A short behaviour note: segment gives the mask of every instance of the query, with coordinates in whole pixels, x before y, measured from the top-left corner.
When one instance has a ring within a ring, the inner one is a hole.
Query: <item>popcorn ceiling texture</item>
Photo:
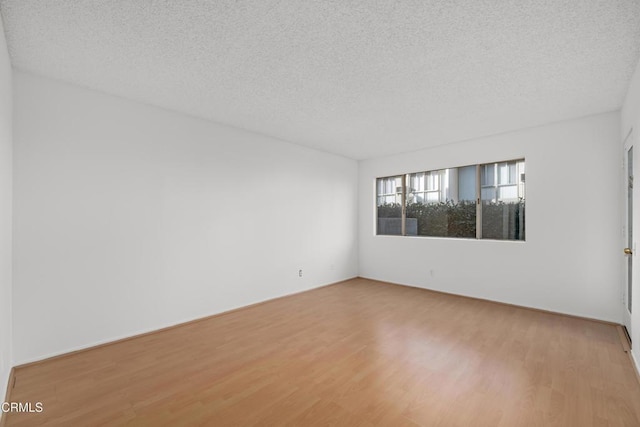
[[[619,109],[640,53],[640,2],[636,0],[478,0],[352,1],[236,0],[202,1],[151,0],[0,0],[13,67],[47,76],[358,159],[376,157],[581,116]]]

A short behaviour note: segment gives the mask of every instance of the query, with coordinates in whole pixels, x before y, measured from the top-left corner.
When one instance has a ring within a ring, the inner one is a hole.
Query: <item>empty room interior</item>
[[[638,0],[532,1],[315,1],[270,0],[140,1],[0,0],[0,354],[1,426],[309,426],[640,426],[640,246],[640,202],[633,172],[640,169],[640,7]]]

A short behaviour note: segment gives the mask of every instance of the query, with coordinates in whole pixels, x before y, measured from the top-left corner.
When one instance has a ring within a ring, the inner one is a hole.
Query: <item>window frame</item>
[[[526,231],[522,239],[503,239],[482,237],[483,213],[483,200],[487,200],[482,198],[482,189],[495,189],[495,197],[487,201],[492,202],[499,202],[499,189],[506,187],[516,187],[518,198],[514,203],[524,202],[526,211],[526,191],[525,180],[526,168],[520,170],[519,163],[526,164],[526,158],[524,156],[506,160],[472,164],[391,175],[375,178],[374,184],[375,190],[374,205],[375,217],[374,236],[411,237],[445,239],[482,240],[513,242],[526,242]],[[438,194],[438,203],[442,203],[442,188],[429,190],[428,178],[436,174],[438,185],[444,178],[441,172],[450,169],[459,169],[475,166],[475,174],[476,237],[407,235],[406,218],[407,191],[410,184],[412,175],[422,176],[424,189],[410,192],[414,194],[422,194],[424,199],[423,204],[429,204],[427,194],[432,193]],[[378,224],[378,202],[379,196],[377,183],[379,179],[400,178],[402,186],[395,189],[401,188],[401,234],[378,234]],[[510,169],[506,170],[509,183],[500,183],[500,167],[505,166],[509,169],[511,163],[516,166],[514,173],[515,183],[510,183]],[[493,166],[493,185],[482,185],[482,170],[488,166]],[[519,194],[522,185],[522,198]],[[525,225],[522,230],[527,230]]]

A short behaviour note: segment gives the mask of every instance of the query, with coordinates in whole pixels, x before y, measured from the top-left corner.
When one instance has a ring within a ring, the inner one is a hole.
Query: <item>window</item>
[[[402,176],[393,177],[378,179],[378,188],[377,192],[378,196],[378,204],[388,204],[401,203],[402,188],[401,184]]]
[[[377,235],[403,235],[402,225],[403,221],[402,216],[403,178],[403,176],[394,176],[396,177],[379,178],[377,181],[377,210],[378,218]]]
[[[483,185],[482,190],[481,210],[482,226],[482,238],[505,240],[524,240],[524,160],[518,160],[493,164],[491,168],[485,168],[483,164],[481,182],[494,182],[494,185]],[[494,174],[493,178],[484,177],[486,173]]]
[[[406,195],[406,235],[449,237],[468,237],[472,238],[476,236],[476,205],[475,196],[476,176],[475,167],[471,174],[460,168],[451,168],[407,175]]]
[[[517,160],[412,173],[377,179],[377,235],[388,235],[448,237],[508,240],[525,240],[525,214],[524,203],[525,161]]]

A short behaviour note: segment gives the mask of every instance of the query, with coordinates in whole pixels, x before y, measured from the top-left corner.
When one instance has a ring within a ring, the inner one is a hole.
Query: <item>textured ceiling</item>
[[[596,113],[615,110],[621,106],[633,70],[640,55],[640,0],[416,0],[412,1],[342,0],[221,0],[217,1],[135,0],[0,0],[0,5],[14,68],[25,70],[358,159],[381,156]]]

